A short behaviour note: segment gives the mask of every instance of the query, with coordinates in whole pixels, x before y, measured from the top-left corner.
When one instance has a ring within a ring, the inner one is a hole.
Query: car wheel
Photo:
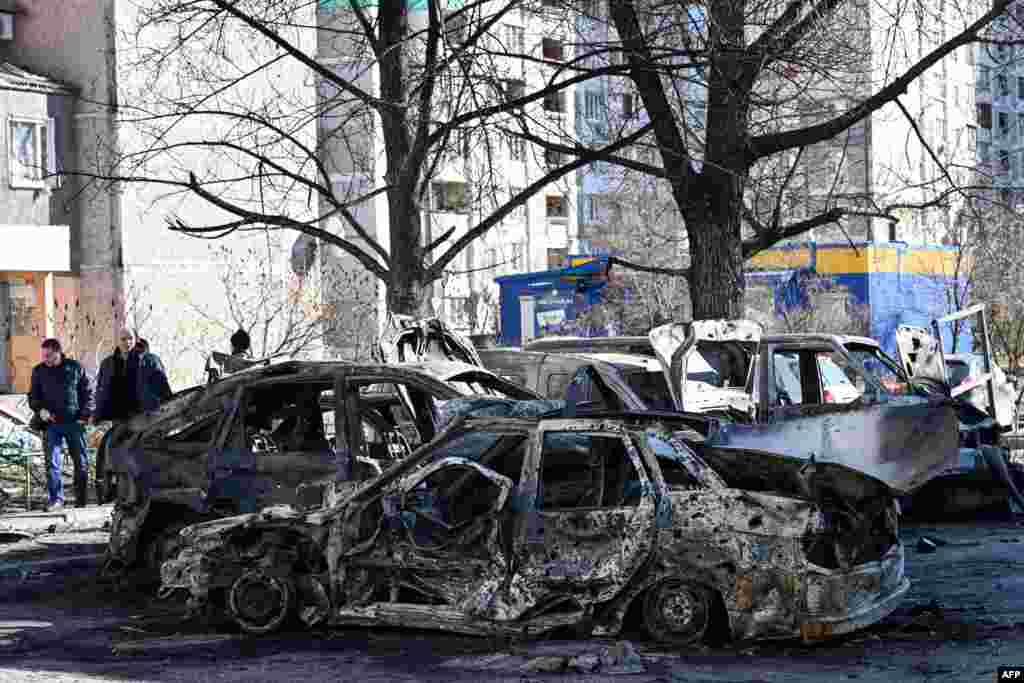
[[[707,633],[714,603],[712,591],[702,586],[675,579],[668,579],[653,586],[645,594],[643,604],[643,619],[646,630],[653,639],[663,643],[675,645],[688,645],[701,640]]]
[[[265,634],[277,630],[293,612],[295,604],[295,590],[290,581],[269,575],[260,570],[252,570],[245,573],[233,582],[228,592],[227,599],[228,612],[241,629],[251,634]]]

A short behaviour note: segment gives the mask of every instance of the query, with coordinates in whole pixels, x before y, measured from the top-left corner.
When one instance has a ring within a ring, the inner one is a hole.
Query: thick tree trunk
[[[689,285],[694,319],[739,318],[744,316],[744,273],[742,253],[742,212],[744,188],[749,168],[745,161],[743,142],[748,136],[749,95],[738,87],[744,72],[741,56],[744,43],[744,3],[733,0],[709,0],[709,41],[715,51],[714,62],[708,73],[706,142],[704,162],[699,181],[691,184],[696,196],[688,197],[683,212],[687,225],[691,259]]]
[[[690,258],[690,269],[688,280],[693,319],[735,319],[744,317],[744,267],[742,255],[739,215],[737,210],[734,215],[705,214],[701,222],[688,229]],[[687,216],[687,223],[692,224],[700,218]]]
[[[430,283],[426,278],[423,247],[420,243],[422,231],[420,207],[411,197],[395,192],[389,193],[390,227],[393,242],[391,250],[392,266],[387,284],[387,301],[389,312],[424,317],[433,315],[430,299]]]
[[[422,269],[410,270],[396,270],[392,271],[390,280],[387,285],[387,301],[389,312],[397,314],[404,314],[419,317],[428,317],[433,315],[430,299],[430,292],[429,283],[424,281]]]

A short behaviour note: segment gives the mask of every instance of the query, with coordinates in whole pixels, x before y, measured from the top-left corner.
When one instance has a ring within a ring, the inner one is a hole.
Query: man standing
[[[138,364],[137,393],[140,409],[144,412],[153,412],[159,409],[161,403],[169,399],[172,394],[165,368],[160,358],[154,353],[150,352],[148,341],[139,337],[134,351],[139,355]]]
[[[113,353],[102,361],[98,375],[96,391],[96,410],[94,416],[94,423],[110,420],[125,420],[138,413],[141,409],[137,388],[138,382],[138,370],[140,353],[136,349],[136,336],[130,329],[121,330],[118,343]]]
[[[47,459],[47,473],[49,500],[48,510],[60,509],[64,503],[62,471],[62,445],[66,440],[74,465],[74,483],[77,508],[86,505],[88,472],[88,457],[84,436],[84,423],[91,417],[93,394],[89,379],[83,367],[77,361],[64,357],[59,340],[51,338],[41,343],[42,362],[32,369],[29,405],[46,425],[45,448]]]

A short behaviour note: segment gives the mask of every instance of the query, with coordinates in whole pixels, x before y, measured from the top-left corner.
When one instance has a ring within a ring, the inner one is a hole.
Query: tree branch
[[[330,232],[284,216],[266,215],[246,211],[223,200],[203,188],[191,172],[188,187],[196,195],[217,207],[242,219],[248,224],[257,225],[272,225],[292,229],[316,237],[345,251],[354,257],[365,267],[379,278],[386,281],[389,271],[377,262],[372,256],[356,245]],[[188,232],[204,232],[203,228],[189,230]]]
[[[909,68],[904,74],[865,100],[858,106],[826,122],[800,129],[756,136],[749,140],[746,152],[746,162],[749,166],[757,160],[793,147],[806,146],[831,139],[906,92],[908,86],[929,68],[955,49],[972,43],[978,38],[978,33],[996,17],[1005,12],[1011,0],[994,0],[992,8],[959,34],[936,48]]]
[[[377,108],[387,107],[392,108],[396,107],[396,103],[389,103],[374,97],[354,85],[346,79],[340,77],[330,69],[322,65],[289,42],[267,27],[265,23],[237,9],[240,0],[210,0],[216,6],[228,13],[268,39],[285,52],[301,63],[327,80],[335,84],[342,90],[351,94],[368,105]]]
[[[444,271],[445,267],[465,248],[472,242],[486,233],[530,197],[545,186],[582,167],[600,158],[601,154],[607,154],[626,147],[640,139],[652,129],[652,124],[647,124],[632,134],[594,152],[587,151],[574,161],[551,171],[532,183],[503,206],[468,231],[461,237],[428,269],[426,278],[428,281],[438,279]]]

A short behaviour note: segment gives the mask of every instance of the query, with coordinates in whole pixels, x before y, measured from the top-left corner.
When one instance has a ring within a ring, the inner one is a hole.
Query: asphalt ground
[[[247,637],[188,620],[179,601],[161,602],[142,591],[97,581],[96,575],[107,534],[100,532],[49,534],[0,544],[0,680],[63,683],[73,681],[360,681],[643,681],[707,683],[750,681],[994,681],[997,666],[1024,665],[1024,526],[1014,523],[985,523],[904,527],[902,533],[907,549],[907,571],[914,584],[898,610],[883,622],[861,632],[810,647],[797,641],[732,644],[716,648],[702,646],[669,651],[628,633],[636,653],[613,661],[614,657],[633,649],[616,641],[555,638],[515,643],[429,632],[392,629],[359,629],[303,631],[264,637]],[[584,675],[571,666],[600,659],[598,671]],[[937,546],[923,545],[917,550],[921,537],[933,538]]]

